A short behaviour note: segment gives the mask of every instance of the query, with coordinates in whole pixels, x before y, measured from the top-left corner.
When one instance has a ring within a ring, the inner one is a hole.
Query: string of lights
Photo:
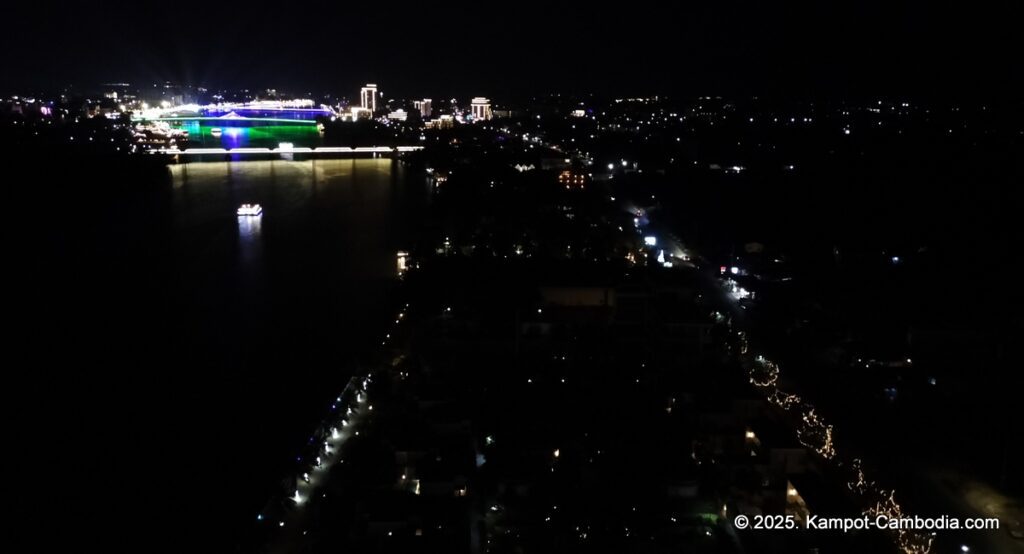
[[[895,498],[895,491],[885,489],[866,477],[861,459],[855,458],[847,463],[838,455],[834,439],[834,428],[819,415],[814,406],[794,394],[783,391],[779,388],[780,369],[778,365],[758,354],[750,364],[748,370],[748,381],[765,396],[769,403],[798,416],[797,436],[800,443],[815,452],[836,467],[851,472],[847,486],[858,498],[860,504],[865,507],[862,511],[863,515],[874,518],[884,516],[890,519],[901,519],[908,516]],[[913,529],[888,529],[899,549],[906,554],[930,554],[936,533],[921,533]],[[741,353],[749,351],[746,335],[738,332]]]

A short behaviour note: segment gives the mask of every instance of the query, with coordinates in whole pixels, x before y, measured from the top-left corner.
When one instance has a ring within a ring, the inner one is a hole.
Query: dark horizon
[[[1013,69],[1013,57],[1024,45],[1012,28],[1018,8],[957,7],[952,3],[892,6],[885,3],[792,7],[767,6],[737,1],[724,6],[663,6],[634,2],[619,9],[518,4],[513,8],[473,5],[443,9],[415,6],[360,13],[317,0],[281,17],[276,4],[253,2],[199,9],[187,5],[140,9],[137,4],[115,1],[98,10],[92,3],[72,2],[56,11],[40,13],[25,5],[10,6],[8,21],[19,21],[0,40],[8,59],[0,89],[13,92],[126,81],[136,84],[169,81],[213,88],[269,88],[345,94],[368,82],[377,82],[384,93],[403,97],[480,95],[518,99],[551,92],[644,95],[795,96],[801,98],[860,96],[998,100],[1019,97],[1024,79]]]

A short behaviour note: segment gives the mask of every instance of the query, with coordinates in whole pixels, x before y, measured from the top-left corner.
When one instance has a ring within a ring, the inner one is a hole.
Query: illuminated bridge
[[[334,109],[326,105],[314,106],[311,101],[265,101],[245,103],[227,103],[204,105],[193,104],[174,107],[147,109],[133,114],[133,122],[159,122],[188,123],[202,125],[216,125],[220,124],[238,126],[263,125],[317,125],[317,119],[336,116]]]
[[[223,148],[188,148],[183,150],[175,148],[165,148],[150,150],[150,154],[179,155],[189,156],[194,155],[263,155],[286,154],[346,154],[350,155],[359,154],[388,154],[412,152],[422,150],[424,146],[402,146],[390,147],[386,146],[370,147],[301,147],[282,145],[276,148],[258,148],[244,147],[227,149]]]
[[[140,124],[140,128],[168,138],[168,144],[149,150],[150,153],[177,156],[219,156],[330,155],[336,156],[387,155],[421,150],[423,146],[378,146],[356,147],[327,146],[323,144],[324,118],[335,114],[330,106],[313,106],[312,101],[300,100],[282,102],[272,101],[237,104],[192,105],[169,108],[145,110],[134,118]]]
[[[193,122],[226,124],[239,125],[237,124],[260,123],[282,124],[293,125],[317,125],[317,121],[308,119],[277,118],[273,117],[260,117],[232,116],[233,113],[221,117],[210,116],[162,116],[136,120],[139,121]]]
[[[293,116],[287,119],[300,119],[336,115],[335,109],[325,105],[314,106],[312,101],[265,101],[261,102],[233,103],[225,103],[202,105],[192,104],[163,108],[149,108],[137,113],[136,120],[153,120],[169,118],[192,118],[209,114],[230,114],[234,112],[244,112],[262,114],[285,114]]]

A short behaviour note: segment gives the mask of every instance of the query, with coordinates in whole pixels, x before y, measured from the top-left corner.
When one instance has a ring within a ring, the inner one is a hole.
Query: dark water
[[[353,370],[372,353],[371,345],[399,299],[395,297],[395,252],[411,243],[428,196],[420,175],[387,158],[356,160],[276,161],[189,164],[169,167],[170,184],[90,201],[52,199],[59,210],[34,204],[31,225],[47,247],[32,247],[27,265],[33,282],[23,285],[27,310],[18,312],[27,357],[8,367],[20,375],[5,391],[5,417],[18,422],[11,502],[40,526],[15,534],[28,545],[67,540],[109,551],[167,550],[232,551],[310,431]],[[258,220],[236,218],[238,204],[260,202],[266,213]]]

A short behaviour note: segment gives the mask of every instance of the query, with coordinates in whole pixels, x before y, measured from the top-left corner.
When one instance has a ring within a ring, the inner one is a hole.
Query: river
[[[25,290],[32,307],[23,322],[30,351],[38,355],[22,388],[8,387],[7,395],[40,400],[8,405],[15,417],[34,422],[21,428],[26,447],[18,471],[27,479],[11,499],[24,510],[51,521],[59,504],[63,529],[79,543],[110,551],[153,550],[232,551],[352,370],[363,360],[396,303],[396,251],[410,246],[421,223],[430,195],[422,174],[384,157],[379,159],[244,161],[171,165],[166,184],[150,192],[66,204],[45,222],[30,218],[47,238],[45,249],[33,248],[39,279]],[[241,203],[260,203],[265,213],[260,219],[237,218],[235,211]]]

